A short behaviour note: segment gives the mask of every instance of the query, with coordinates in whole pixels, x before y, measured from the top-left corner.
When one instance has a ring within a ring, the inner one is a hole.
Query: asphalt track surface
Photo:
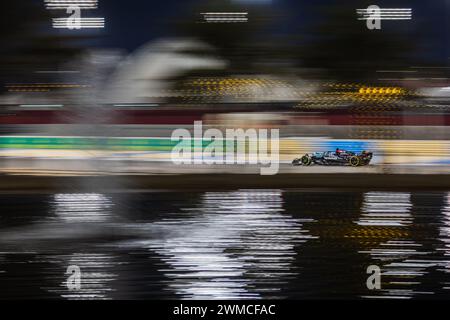
[[[103,157],[93,159],[67,158],[62,159],[50,158],[25,158],[5,157],[0,159],[0,173],[7,174],[33,173],[46,172],[50,175],[54,174],[71,175],[98,175],[131,174],[189,174],[193,173],[240,174],[259,174],[261,169],[269,165],[254,164],[175,164],[169,159],[137,160]],[[277,174],[283,173],[296,174],[331,174],[335,173],[346,174],[417,174],[450,174],[450,165],[435,165],[431,166],[423,165],[373,164],[358,167],[344,166],[324,166],[320,165],[302,166],[294,166],[288,161],[280,161]]]
[[[450,190],[450,166],[388,165],[371,165],[359,167],[339,166],[293,166],[287,162],[281,163],[276,175],[261,175],[261,165],[208,165],[202,164],[176,165],[169,161],[155,161],[121,160],[104,158],[84,160],[78,159],[43,159],[1,158],[0,163],[0,192],[65,191],[69,192],[81,190],[90,192],[105,191],[114,192],[138,190],[190,189],[194,190],[217,189],[266,188],[306,188],[372,189],[445,190]]]

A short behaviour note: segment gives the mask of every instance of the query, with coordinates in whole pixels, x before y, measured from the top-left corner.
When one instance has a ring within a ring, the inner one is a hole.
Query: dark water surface
[[[0,195],[0,298],[113,299],[226,299],[291,298],[296,299],[319,298],[450,298],[450,192],[327,192],[268,190],[236,190],[221,192],[162,192],[107,194],[32,194]],[[374,264],[381,268],[381,290],[368,290],[366,268]],[[66,269],[70,266],[78,266],[81,271],[81,289],[68,290]]]

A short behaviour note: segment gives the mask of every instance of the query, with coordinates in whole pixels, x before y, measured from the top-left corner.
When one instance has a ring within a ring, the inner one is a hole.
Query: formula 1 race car
[[[346,165],[357,166],[368,165],[372,158],[372,152],[362,151],[361,153],[357,153],[340,149],[336,149],[336,151],[317,152],[313,153],[306,154],[300,158],[297,158],[292,161],[292,165],[297,166],[301,165],[308,166],[313,164],[324,165]]]

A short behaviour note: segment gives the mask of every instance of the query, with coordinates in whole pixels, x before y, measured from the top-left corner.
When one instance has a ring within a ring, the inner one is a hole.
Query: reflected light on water
[[[63,269],[73,265],[78,266],[81,271],[81,288],[78,290],[69,290],[67,286],[67,279],[70,275],[64,275],[66,277],[56,289],[49,289],[50,292],[57,293],[63,298],[80,300],[89,299],[108,299],[110,294],[113,290],[108,286],[117,277],[112,271],[115,266],[112,255],[105,253],[79,252],[68,255],[50,257],[50,259],[56,262]],[[99,223],[106,222],[111,216],[111,209],[113,204],[110,198],[102,194],[92,193],[83,193],[79,194],[55,194],[54,199],[52,204],[56,217],[66,223]]]
[[[57,255],[48,259],[57,263],[60,267],[60,275],[69,266],[78,266],[81,271],[81,284],[80,289],[76,289],[70,290],[67,286],[67,282],[70,274],[64,274],[64,277],[58,286],[46,289],[50,292],[58,294],[60,297],[71,300],[88,300],[92,299],[101,300],[107,300],[112,299],[111,295],[115,291],[112,287],[112,282],[116,280],[117,276],[114,271],[118,264],[111,255],[103,253],[76,253],[65,256]]]
[[[110,198],[102,194],[93,193],[71,194],[67,194],[55,194],[53,202],[54,211],[57,217],[64,220],[66,222],[99,222],[106,221],[111,214],[110,209],[112,206],[112,202]]]
[[[415,290],[420,283],[420,277],[427,273],[426,268],[435,265],[431,262],[419,258],[430,254],[422,249],[422,245],[409,238],[409,234],[408,229],[413,223],[411,196],[410,193],[402,192],[369,192],[364,194],[362,209],[362,218],[355,223],[361,226],[379,229],[379,233],[385,234],[386,241],[379,243],[378,247],[373,248],[369,250],[362,250],[358,253],[367,254],[370,256],[373,263],[381,268],[382,286],[381,290],[374,291],[372,295],[362,296],[365,298],[376,298],[407,299],[419,294],[427,294],[432,293]]]
[[[365,226],[402,226],[411,225],[412,219],[410,212],[412,205],[410,201],[410,193],[398,192],[369,192],[364,193],[364,197],[362,209],[362,218],[357,223],[358,225]]]
[[[429,297],[448,298],[450,293],[450,192],[381,192],[347,193],[270,190],[240,190],[217,192],[148,192],[122,195],[90,193],[43,195],[3,195],[0,231],[0,286],[9,290],[0,290],[0,297],[24,298],[29,297],[75,299],[149,299],[232,299],[310,298],[367,298],[404,299]],[[381,268],[381,290],[368,290],[366,268],[375,264]],[[67,288],[67,267],[77,265],[81,270],[81,289],[72,291]]]
[[[156,224],[169,234],[176,234],[156,243],[152,243],[149,247],[159,253],[170,268],[161,271],[171,280],[167,285],[183,298],[196,299],[251,299],[274,296],[289,279],[298,276],[292,265],[295,254],[294,247],[312,238],[302,226],[304,220],[296,219],[283,212],[282,192],[278,190],[261,191],[241,190],[234,192],[211,192],[205,193],[200,207],[187,209],[185,218],[166,218]]]
[[[450,258],[449,260],[450,254],[450,191],[446,195],[444,205],[442,209],[443,220],[442,224],[444,225],[440,227],[440,241],[444,242],[444,247],[442,248],[443,254],[446,258],[445,262],[440,270],[448,274],[450,273]],[[443,281],[443,290],[450,290],[450,281]]]

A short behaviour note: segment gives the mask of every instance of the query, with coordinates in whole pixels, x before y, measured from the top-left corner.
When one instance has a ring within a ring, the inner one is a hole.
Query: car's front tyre
[[[301,159],[301,161],[302,165],[307,166],[311,165],[312,163],[312,158],[310,156],[306,155],[304,155]]]

